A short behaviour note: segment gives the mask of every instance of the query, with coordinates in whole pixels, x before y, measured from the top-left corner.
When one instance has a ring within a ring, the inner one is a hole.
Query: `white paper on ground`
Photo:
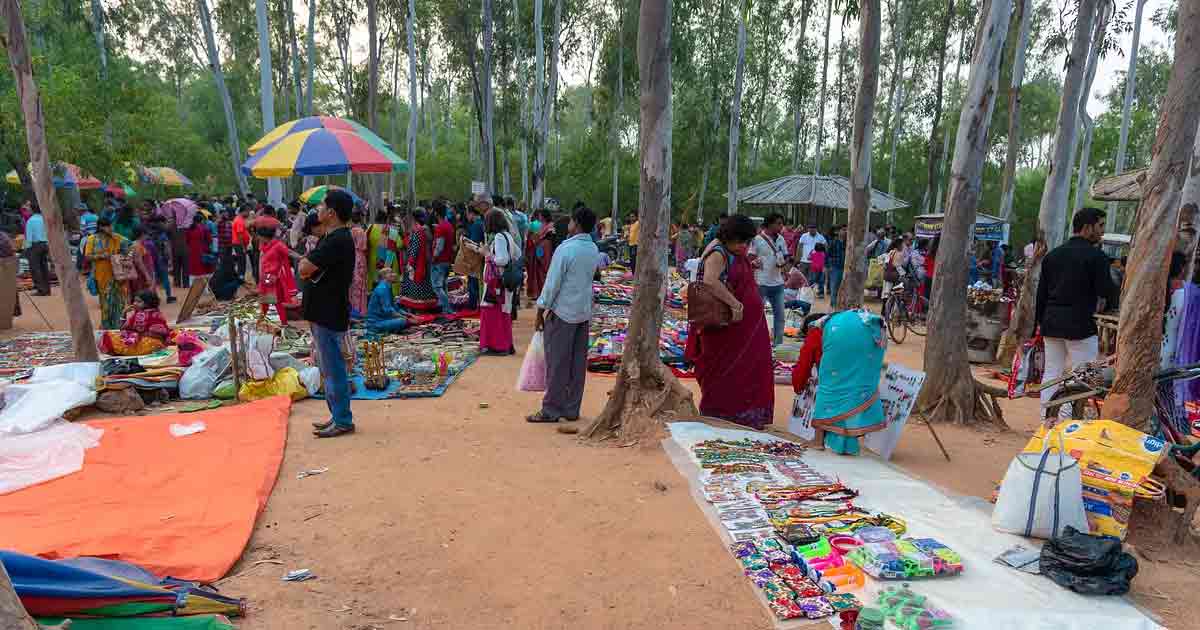
[[[956,630],[1135,630],[1155,630],[1163,628],[1123,597],[1084,597],[1061,588],[1045,577],[1026,574],[992,562],[997,555],[1016,544],[1036,549],[1042,542],[993,531],[990,520],[990,505],[975,497],[952,497],[872,456],[844,457],[825,452],[808,451],[803,458],[811,466],[861,492],[856,504],[905,519],[911,535],[935,538],[961,555],[966,569],[961,576],[913,581],[911,586],[956,617]],[[691,446],[708,439],[783,441],[777,437],[753,431],[721,429],[697,422],[678,422],[668,425],[672,436],[662,442],[667,454],[688,482],[693,496],[726,546],[732,541],[700,492],[698,463],[692,455]],[[855,593],[869,600],[888,582],[869,579],[866,590]],[[779,628],[803,627],[813,622],[776,622]],[[730,554],[731,570],[738,565]]]
[[[59,420],[41,431],[16,435],[0,435],[0,495],[77,472],[82,469],[85,450],[98,445],[104,431],[81,423],[75,424]]]
[[[85,386],[74,380],[55,379],[12,384],[3,390],[5,407],[0,412],[0,435],[9,434],[31,433],[43,429],[62,417],[64,413],[73,408],[94,404],[96,400],[96,393],[91,385]]]
[[[172,423],[169,427],[169,431],[173,437],[181,437],[201,432],[206,430],[206,424],[202,421],[198,421],[188,424]]]

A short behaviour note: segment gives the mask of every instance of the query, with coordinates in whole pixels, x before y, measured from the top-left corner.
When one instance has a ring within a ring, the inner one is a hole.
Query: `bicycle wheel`
[[[1068,384],[1058,389],[1045,409],[1044,418],[1050,420],[1055,419],[1059,421],[1071,419],[1082,420],[1094,420],[1100,418],[1099,396],[1094,395],[1081,398],[1076,397],[1095,391],[1083,385],[1077,384]],[[1076,399],[1058,403],[1055,402],[1070,398]]]
[[[888,326],[888,333],[890,337],[895,343],[899,344],[903,343],[907,333],[906,319],[906,311],[902,299],[898,296],[889,296],[884,304],[883,313]]]
[[[927,335],[927,321],[929,309],[928,301],[922,296],[918,295],[913,295],[909,304],[909,310],[907,318],[907,327],[915,334],[922,337]]]

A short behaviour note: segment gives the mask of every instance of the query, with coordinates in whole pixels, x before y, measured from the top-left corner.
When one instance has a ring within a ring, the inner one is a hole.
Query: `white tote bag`
[[[1049,442],[1040,453],[1019,453],[1012,461],[1002,483],[992,518],[993,526],[996,530],[1036,538],[1051,539],[1069,525],[1082,533],[1090,530],[1082,499],[1081,471],[1076,459],[1065,453],[1060,432],[1057,454],[1051,454]]]

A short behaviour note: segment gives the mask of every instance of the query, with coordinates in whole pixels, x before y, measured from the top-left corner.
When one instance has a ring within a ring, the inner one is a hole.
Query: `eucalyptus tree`
[[[734,70],[734,85],[731,97],[727,172],[727,215],[736,214],[738,202],[738,175],[740,147],[741,113],[747,40],[747,23],[751,6],[751,0],[744,0],[739,12],[737,43],[737,58]]]
[[[1140,37],[1144,10],[1147,0],[1134,0],[1136,4],[1129,54],[1129,61],[1121,118],[1121,123],[1118,147],[1115,159],[1114,174],[1118,175],[1124,172],[1126,163],[1130,123],[1132,115],[1132,108],[1137,81],[1137,73]],[[1106,232],[1116,232],[1117,208],[1116,202],[1110,202],[1107,207],[1106,224]]]
[[[989,148],[988,133],[996,100],[997,83],[1010,16],[1011,0],[987,0],[983,8],[958,127],[950,181],[949,198],[938,253],[938,281],[934,286],[930,302],[930,329],[940,331],[927,339],[924,363],[927,379],[918,397],[917,407],[930,420],[964,423],[976,422],[978,414],[978,394],[966,353],[967,260],[966,253],[973,234],[982,176]]]
[[[218,50],[211,17],[206,0],[196,0],[200,24],[204,32],[208,61],[222,105],[226,124],[229,149],[233,171],[241,194],[245,195],[249,191],[245,176],[241,170],[241,149],[232,101],[222,68],[220,54]]]

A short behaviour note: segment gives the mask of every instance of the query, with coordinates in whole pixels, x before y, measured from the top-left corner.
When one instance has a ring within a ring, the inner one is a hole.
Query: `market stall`
[[[774,436],[750,431],[718,428],[698,422],[670,423],[670,437],[662,442],[674,465],[688,481],[694,497],[776,620],[776,627],[848,627],[837,620],[858,614],[874,628],[903,628],[941,628],[1002,630],[1041,627],[1069,630],[1147,630],[1161,627],[1124,598],[1081,596],[1060,587],[1046,577],[1019,571],[996,560],[1018,547],[1037,552],[1040,542],[994,531],[985,504],[975,499],[952,497],[872,457],[842,457],[806,450],[802,445]]]
[[[1010,224],[1002,218],[982,213],[977,213],[974,228],[974,240],[1009,243]],[[932,238],[941,234],[945,213],[917,215],[914,219],[914,233],[917,238]]]

